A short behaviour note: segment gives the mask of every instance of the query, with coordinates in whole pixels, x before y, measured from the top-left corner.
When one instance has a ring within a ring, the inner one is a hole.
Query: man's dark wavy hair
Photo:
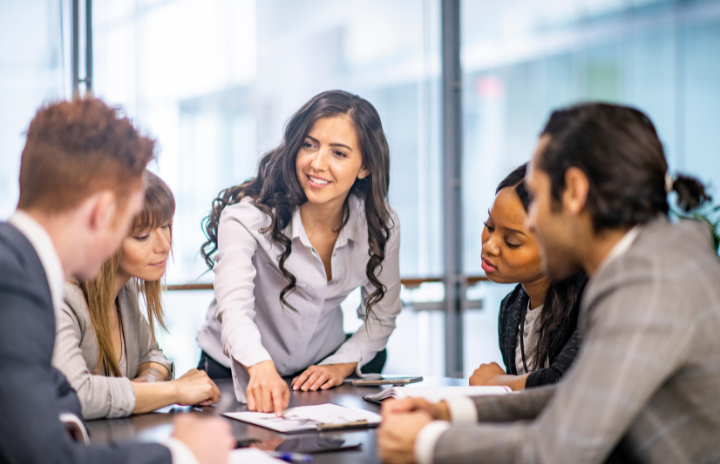
[[[645,223],[660,214],[668,215],[669,209],[666,176],[668,167],[663,148],[653,124],[648,116],[635,108],[603,103],[588,103],[553,111],[543,131],[543,135],[550,135],[550,142],[538,159],[538,167],[550,177],[553,202],[555,209],[559,207],[562,194],[565,189],[565,173],[571,166],[580,169],[588,178],[590,185],[587,201],[587,206],[596,231],[632,226]],[[676,192],[678,205],[685,211],[692,210],[711,199],[703,184],[693,177],[678,174],[672,184],[672,190]]]

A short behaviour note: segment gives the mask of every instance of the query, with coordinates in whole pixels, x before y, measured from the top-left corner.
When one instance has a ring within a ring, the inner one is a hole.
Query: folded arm
[[[634,419],[658,389],[686,358],[695,327],[694,321],[685,314],[674,315],[668,308],[683,307],[682,296],[663,291],[660,282],[640,279],[631,285],[626,285],[605,296],[588,310],[591,326],[575,364],[563,380],[553,388],[554,393],[533,423],[516,423],[505,425],[464,426],[442,434],[435,447],[434,462],[458,462],[459,456],[483,456],[483,462],[510,463],[530,462],[543,463],[601,462],[625,433]],[[547,394],[545,388],[529,390],[503,398],[501,408],[494,406],[488,399],[474,398],[479,420],[485,421],[530,419],[541,404],[541,399],[534,396]]]

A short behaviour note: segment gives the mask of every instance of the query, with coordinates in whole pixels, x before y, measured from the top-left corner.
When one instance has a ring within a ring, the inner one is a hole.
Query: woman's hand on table
[[[508,375],[497,363],[494,362],[480,365],[469,379],[470,386],[508,386],[514,391],[524,390],[526,385],[526,381],[529,374],[519,375]]]
[[[252,411],[264,412],[269,413],[273,412],[279,417],[283,415],[283,411],[288,407],[290,393],[286,382],[279,375],[272,361],[263,361],[247,368],[250,379],[246,392],[248,409]]]
[[[506,375],[506,373],[495,361],[488,364],[481,364],[473,373],[469,380],[469,384],[472,386],[485,386],[494,385],[493,380],[497,377]]]
[[[206,372],[195,369],[191,369],[181,377],[171,382],[174,386],[176,391],[175,399],[175,403],[183,405],[191,405],[198,404],[202,406],[209,406],[218,402],[221,396],[221,392],[214,382],[209,378]]]
[[[341,385],[346,377],[355,371],[357,363],[346,363],[342,364],[314,365],[308,368],[299,376],[293,379],[291,385],[294,391],[316,391],[319,389],[324,390]]]

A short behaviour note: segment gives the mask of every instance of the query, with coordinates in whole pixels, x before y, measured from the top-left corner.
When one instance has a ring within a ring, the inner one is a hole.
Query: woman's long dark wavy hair
[[[366,276],[376,290],[365,298],[366,318],[372,314],[372,307],[383,298],[387,289],[375,275],[380,271],[385,255],[385,249],[393,224],[387,199],[389,187],[389,147],[377,111],[367,100],[344,91],[334,90],[321,93],[312,98],[293,115],[286,126],[282,143],[262,157],[256,176],[240,185],[224,189],[213,202],[211,213],[202,221],[207,240],[201,247],[201,254],[210,269],[215,265],[212,257],[218,250],[218,227],[221,214],[226,206],[238,203],[245,197],[252,197],[255,206],[270,217],[271,222],[269,226],[258,231],[285,249],[278,258],[279,269],[289,283],[280,293],[280,302],[294,311],[294,307],[287,302],[286,296],[296,288],[297,278],[285,268],[285,264],[292,251],[292,241],[282,232],[290,224],[294,211],[308,200],[297,178],[296,157],[306,137],[318,119],[342,115],[349,117],[352,121],[357,134],[363,165],[370,172],[365,178],[356,180],[349,193],[364,201],[365,214],[368,230],[369,260],[366,267]],[[349,218],[350,212],[347,199],[344,206],[344,226]]]
[[[545,361],[549,359],[551,353],[559,353],[574,331],[578,314],[582,292],[587,281],[587,277],[584,272],[580,272],[560,282],[552,283],[547,291],[539,321],[538,340],[534,352],[529,354],[528,362],[530,370],[535,370],[544,367]],[[531,198],[524,181],[526,174],[527,165],[523,164],[513,171],[499,184],[496,190],[496,194],[505,188],[513,188],[527,214]]]

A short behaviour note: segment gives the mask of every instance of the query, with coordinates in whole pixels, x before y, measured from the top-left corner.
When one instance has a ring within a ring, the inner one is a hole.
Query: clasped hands
[[[415,442],[420,431],[429,423],[434,420],[443,420],[447,421],[451,419],[449,409],[445,402],[431,403],[422,398],[408,398],[401,400],[387,400],[383,403],[381,412],[382,416],[382,422],[377,432],[378,446],[378,453],[381,460],[388,464],[410,464],[416,462],[414,452]]]
[[[284,409],[288,407],[290,392],[287,384],[278,373],[272,361],[263,361],[247,368],[250,378],[246,392],[248,409],[261,412],[273,412],[278,416],[282,416]],[[324,390],[341,385],[345,378],[355,370],[357,363],[347,363],[343,364],[315,365],[310,367],[292,381],[291,388],[296,391],[311,391]]]

